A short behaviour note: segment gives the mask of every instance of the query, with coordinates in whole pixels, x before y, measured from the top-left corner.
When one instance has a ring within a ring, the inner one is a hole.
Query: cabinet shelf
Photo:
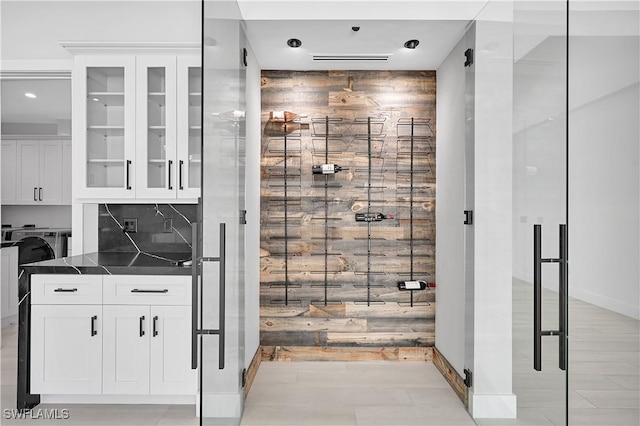
[[[124,98],[125,100],[124,92],[90,92],[87,94],[88,102],[92,102],[99,103],[105,106],[124,106]]]
[[[166,126],[148,126],[148,131],[160,137],[164,137],[166,132]]]
[[[166,93],[164,92],[149,92],[148,95],[148,100],[157,104],[162,107],[166,102]]]
[[[94,126],[88,126],[87,130],[107,137],[118,136],[124,136],[124,126],[103,126],[98,125]]]
[[[123,159],[89,159],[88,158],[87,163],[93,164],[97,164],[114,165],[119,164],[123,165],[124,161]]]

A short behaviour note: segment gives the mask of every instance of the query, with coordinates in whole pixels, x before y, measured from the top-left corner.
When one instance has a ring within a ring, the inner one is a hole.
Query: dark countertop
[[[22,265],[26,272],[33,274],[48,274],[52,273],[69,274],[120,274],[143,275],[191,275],[191,266],[177,266],[176,262],[188,260],[192,257],[190,252],[172,253],[147,253],[125,252],[95,252],[86,254],[49,260]]]

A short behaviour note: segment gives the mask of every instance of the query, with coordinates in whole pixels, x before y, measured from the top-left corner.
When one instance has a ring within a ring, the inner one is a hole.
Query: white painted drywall
[[[465,265],[463,213],[465,198],[465,70],[463,63],[466,40],[462,38],[437,70],[436,127],[437,131],[436,170],[436,286],[436,347],[462,377],[465,357]]]
[[[637,124],[640,113],[640,37],[596,37],[570,38],[570,85],[569,206],[569,287],[571,296],[640,320],[640,269],[638,260],[640,256],[640,129]],[[628,83],[625,87],[585,100],[585,93],[593,93],[593,85],[614,87],[620,80]],[[635,81],[629,82],[629,76],[635,76]]]
[[[27,224],[34,224],[39,227],[62,228],[71,228],[71,206],[35,206],[13,205],[2,206],[2,219],[4,224],[10,224],[15,227],[21,226]]]

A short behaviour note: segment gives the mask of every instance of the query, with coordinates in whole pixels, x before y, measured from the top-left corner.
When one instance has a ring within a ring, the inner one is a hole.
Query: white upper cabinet
[[[200,84],[199,61],[195,56],[163,56],[157,55],[103,56],[77,56],[74,78],[74,138],[79,138],[79,148],[73,162],[78,173],[76,197],[80,199],[151,199],[158,201],[184,198],[194,201],[199,195],[200,169]]]

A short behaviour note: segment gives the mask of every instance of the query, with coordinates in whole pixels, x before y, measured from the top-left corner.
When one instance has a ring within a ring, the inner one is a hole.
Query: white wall
[[[464,368],[465,354],[465,271],[463,265],[465,264],[463,215],[465,200],[465,70],[463,63],[466,41],[464,36],[437,70],[436,126],[437,130],[436,171],[436,197],[437,201],[436,218],[436,347],[462,377]]]
[[[569,209],[569,281],[570,295],[577,298],[634,318],[640,319],[640,189],[640,130],[637,123],[640,112],[640,64],[640,37],[610,37],[572,37],[570,50],[571,84],[570,88]],[[635,82],[585,102],[584,92],[592,92],[593,81],[603,81],[611,87],[612,82],[628,81],[628,75],[635,76]]]
[[[260,238],[260,173],[261,141],[261,118],[260,67],[250,46],[247,41],[248,55],[247,59],[248,65],[246,71],[246,163],[246,197],[247,223],[245,233],[245,342],[245,366],[248,367],[260,344],[259,326],[260,302]]]

